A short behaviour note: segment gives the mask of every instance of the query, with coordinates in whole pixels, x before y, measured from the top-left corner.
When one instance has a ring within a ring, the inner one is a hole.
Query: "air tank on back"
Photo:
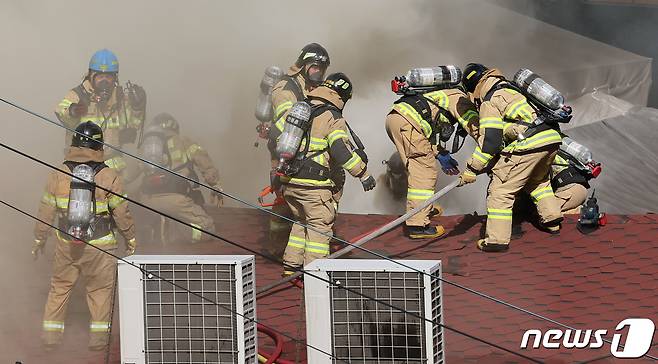
[[[560,149],[573,157],[585,166],[592,162],[592,153],[588,148],[568,137],[564,137],[560,146]]]
[[[284,130],[278,140],[276,150],[281,162],[289,161],[295,157],[305,133],[309,127],[312,109],[310,105],[303,101],[301,101],[294,104],[291,108],[285,120]]]
[[[260,84],[260,91],[255,111],[255,117],[262,122],[268,122],[272,121],[273,115],[273,110],[271,96],[272,89],[276,83],[280,81],[283,76],[283,72],[278,66],[271,66],[266,69]]]
[[[529,69],[521,68],[515,75],[513,79],[514,84],[535,98],[545,106],[552,110],[560,110],[564,105],[564,98],[559,91],[546,82],[535,73]]]
[[[442,86],[457,85],[461,81],[462,73],[461,69],[459,67],[452,65],[447,65],[445,66],[418,68],[411,69],[407,74],[406,78],[407,82],[410,87],[423,87]]]
[[[167,163],[167,156],[165,148],[164,136],[161,132],[157,131],[158,132],[147,132],[142,144],[142,156],[148,161],[157,165],[165,167]],[[149,170],[154,171],[158,170],[158,168],[150,165],[148,165]]]
[[[70,228],[67,232],[77,238],[85,238],[91,222],[94,217],[93,202],[93,191],[94,187],[87,182],[94,183],[94,170],[89,166],[85,164],[80,164],[73,168],[72,173],[76,178],[72,178],[70,185],[70,189],[67,216]]]

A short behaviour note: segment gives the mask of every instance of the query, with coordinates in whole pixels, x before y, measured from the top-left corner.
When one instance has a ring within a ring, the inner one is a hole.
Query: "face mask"
[[[112,92],[114,88],[114,84],[108,80],[102,80],[99,82],[95,83],[94,88],[95,95],[99,97],[99,102],[107,102],[111,96]]]
[[[312,84],[318,86],[324,79],[325,70],[320,67],[320,70],[310,75],[308,71],[307,72],[307,78],[310,82]]]

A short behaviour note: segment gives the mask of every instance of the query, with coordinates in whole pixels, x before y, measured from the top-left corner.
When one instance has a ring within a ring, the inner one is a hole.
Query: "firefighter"
[[[276,141],[283,130],[286,112],[290,109],[295,102],[306,99],[307,95],[324,80],[325,73],[330,64],[329,54],[324,47],[316,43],[310,43],[303,47],[296,61],[290,68],[285,76],[272,88],[272,106],[274,110],[273,126],[270,130],[268,145],[271,156],[271,167],[273,171],[277,167],[278,159],[275,153]],[[269,247],[264,248],[268,253],[276,257],[281,257],[285,249],[286,239],[289,235],[292,224],[284,219],[272,215],[270,221]],[[286,203],[272,206],[272,211],[279,215],[292,218],[292,214]],[[342,191],[345,175],[343,169],[337,169],[335,192]]]
[[[560,207],[551,187],[549,176],[551,165],[561,142],[560,133],[547,123],[537,125],[533,123],[537,117],[536,111],[529,105],[525,96],[511,88],[504,87],[509,83],[498,69],[490,69],[480,64],[470,63],[463,71],[463,85],[479,107],[480,125],[480,140],[465,170],[460,176],[460,186],[476,181],[476,175],[490,170],[491,180],[488,188],[487,205],[487,221],[485,238],[477,241],[477,247],[481,250],[489,252],[504,251],[509,248],[512,224],[512,210],[516,195],[523,190],[529,193],[536,206],[542,226],[550,232],[555,233],[559,232],[562,219]]]
[[[121,178],[104,163],[103,145],[97,142],[103,142],[102,128],[91,122],[84,122],[74,129],[81,134],[74,134],[62,169],[117,194],[112,194],[60,172],[54,172],[50,175],[38,212],[39,219],[51,224],[57,216],[59,228],[76,236],[77,240],[56,230],[58,241],[55,251],[52,281],[43,319],[43,342],[48,349],[60,344],[65,325],[66,309],[71,292],[79,276],[85,277],[88,304],[91,317],[89,349],[100,350],[108,346],[116,269],[116,261],[112,256],[81,242],[83,240],[98,248],[116,255],[118,244],[113,229],[118,229],[127,242],[126,255],[134,255],[136,244],[133,221],[126,202],[121,196],[123,189]],[[35,241],[32,251],[35,258],[42,252],[50,230],[49,226],[38,222],[35,228]]]
[[[90,59],[88,71],[81,84],[72,89],[56,107],[55,114],[62,123],[70,129],[74,129],[77,125],[90,121],[100,126],[104,133],[104,137],[108,144],[118,147],[135,142],[138,130],[142,127],[145,116],[146,104],[146,94],[143,88],[129,82],[125,89],[120,85],[118,77],[119,71],[119,65],[117,57],[110,50],[104,49],[96,52]],[[114,150],[110,149],[106,151],[106,164],[111,168],[121,173],[127,165],[125,159]],[[66,137],[66,146],[71,137],[71,133],[67,132]]]
[[[142,155],[148,160],[194,180],[200,180],[196,172],[199,171],[204,181],[215,189],[222,192],[219,172],[205,149],[189,139],[180,135],[179,124],[173,116],[167,113],[161,113],[154,118],[151,124],[145,131],[141,151]],[[143,203],[153,208],[180,219],[198,229],[184,227],[181,235],[169,240],[182,239],[187,241],[196,242],[209,239],[208,235],[202,233],[200,229],[213,232],[215,228],[213,220],[204,209],[204,199],[198,185],[193,184],[182,178],[152,166],[145,167],[140,190],[143,195]],[[223,199],[221,193],[214,192],[210,193],[211,205],[218,207],[223,206]]]
[[[333,73],[319,87],[309,93],[308,98],[313,111],[310,117],[310,127],[304,139],[308,140],[307,147],[296,149],[295,166],[295,173],[281,176],[284,197],[296,220],[307,227],[295,223],[291,230],[284,256],[284,276],[294,273],[290,267],[300,268],[316,259],[326,257],[330,252],[330,238],[336,215],[336,204],[332,190],[334,183],[329,177],[331,166],[339,166],[360,180],[365,191],[373,190],[376,183],[374,178],[368,173],[366,164],[361,157],[362,153],[355,150],[350,140],[348,127],[342,113],[345,103],[352,97],[352,84],[348,77],[342,73]]]
[[[551,167],[551,183],[556,196],[560,202],[561,208],[563,214],[579,214],[582,206],[587,198],[590,186],[589,181],[598,177],[602,169],[602,165],[592,159],[592,154],[586,147],[570,138],[566,136],[562,140],[562,144]]]
[[[438,174],[437,160],[446,174],[453,175],[458,174],[457,163],[444,148],[437,143],[436,136],[442,127],[457,124],[473,135],[472,130],[477,129],[478,119],[476,108],[465,93],[457,86],[434,90],[423,93],[416,93],[404,96],[397,101],[386,118],[386,130],[390,139],[394,143],[407,172],[407,212],[412,210],[434,195]],[[445,229],[440,225],[434,226],[430,225],[430,217],[442,213],[441,207],[437,204],[428,206],[407,220],[404,226],[404,234],[411,239],[435,238],[445,234]]]

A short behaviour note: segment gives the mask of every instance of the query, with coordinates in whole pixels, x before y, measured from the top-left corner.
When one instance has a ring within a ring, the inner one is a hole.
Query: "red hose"
[[[261,355],[268,359],[266,364],[274,364],[276,361],[276,364],[297,364],[297,363],[280,358],[283,348],[283,337],[279,333],[272,330],[258,323],[257,330],[260,332],[268,336],[274,340],[276,346],[275,351],[272,355],[266,352],[260,352],[260,356]]]
[[[283,349],[283,341],[282,337],[279,333],[275,332],[259,323],[256,330],[272,338],[276,346],[275,351],[273,354],[262,352],[259,354],[263,356],[268,359],[265,364],[272,364],[279,359]],[[279,363],[283,364],[280,360]]]

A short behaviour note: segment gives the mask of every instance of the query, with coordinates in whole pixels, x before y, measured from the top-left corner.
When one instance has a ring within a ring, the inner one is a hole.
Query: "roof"
[[[440,240],[414,242],[406,240],[398,228],[365,245],[369,249],[395,258],[442,260],[444,279],[484,293],[557,321],[582,329],[607,329],[610,334],[621,320],[631,317],[658,319],[658,270],[657,259],[658,215],[649,214],[632,216],[610,215],[608,225],[586,237],[575,230],[575,217],[568,217],[562,233],[557,236],[547,235],[524,224],[525,235],[513,241],[510,252],[497,254],[480,253],[472,243],[481,235],[484,217],[471,215],[437,218],[450,232]],[[30,274],[19,272],[21,289],[40,292],[37,297],[20,294],[4,299],[14,307],[13,313],[3,310],[0,346],[0,359],[5,362],[19,360],[28,363],[96,363],[104,360],[104,354],[86,352],[88,314],[80,290],[72,297],[63,348],[51,353],[42,353],[39,348],[40,321],[48,287],[47,279],[50,266],[43,263],[37,266],[24,267]],[[444,324],[516,351],[526,329],[548,329],[551,325],[525,314],[444,283]],[[300,288],[284,286],[258,298],[257,315],[262,323],[302,339],[305,332]],[[225,208],[214,214],[219,234],[258,250],[267,236],[268,217],[254,210]],[[446,331],[447,361],[453,363],[524,363],[511,355],[451,332]],[[142,245],[140,254],[244,254],[244,250],[216,241],[196,244]],[[593,363],[611,363],[609,346],[596,350],[525,350],[523,354],[552,363],[568,363],[606,357]],[[392,220],[391,216],[341,214],[337,222],[338,236],[352,238]],[[261,287],[280,278],[281,267],[258,257],[257,262],[257,284]],[[118,317],[116,315],[109,363],[119,363]],[[285,340],[284,357],[289,360],[305,356],[305,349],[296,348],[292,340]],[[260,347],[269,348],[272,341],[260,336]],[[348,258],[372,258],[361,252],[357,252]],[[650,353],[658,356],[658,348],[654,347]],[[11,280],[3,276],[2,284]]]

